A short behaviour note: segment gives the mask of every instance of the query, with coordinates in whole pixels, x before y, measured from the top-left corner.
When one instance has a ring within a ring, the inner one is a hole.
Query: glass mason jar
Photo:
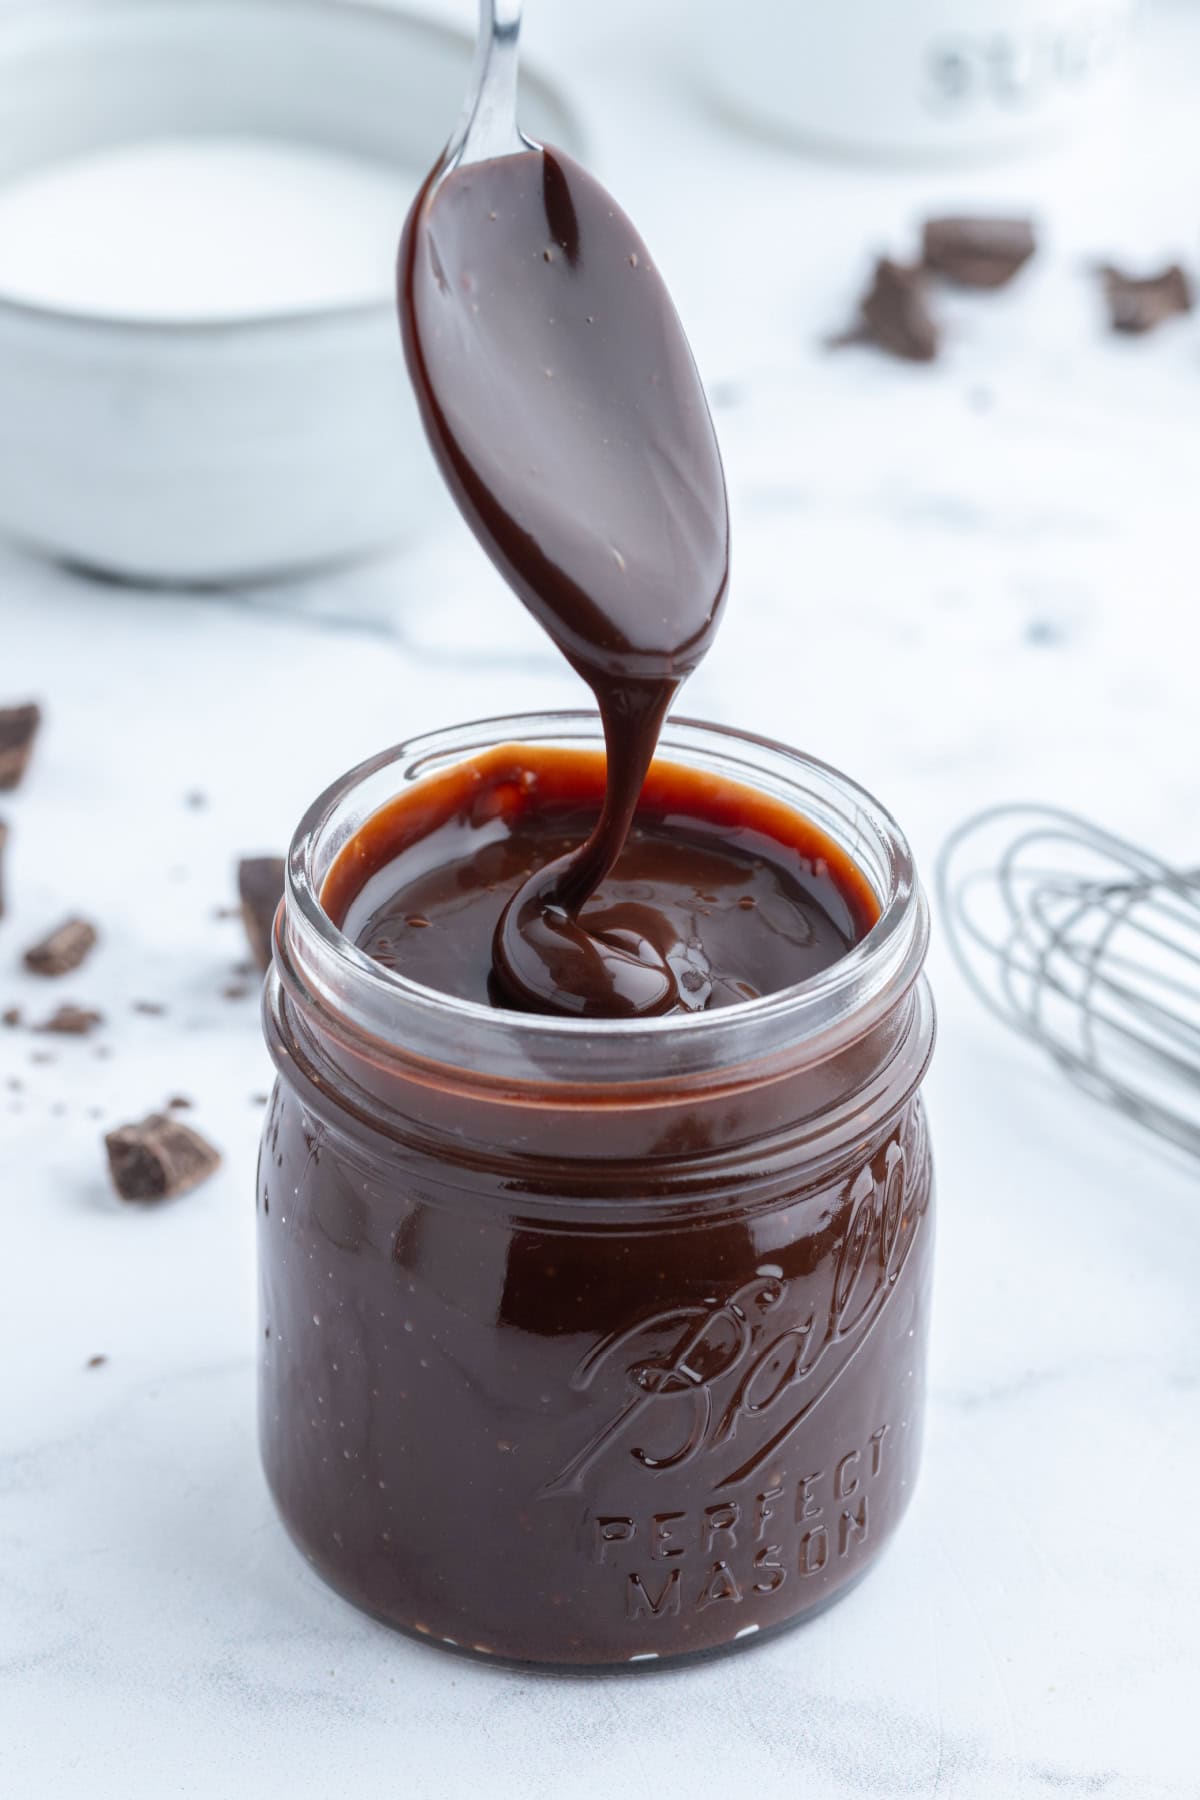
[[[390,1625],[460,1649],[529,1664],[599,1666],[709,1652],[810,1617],[867,1572],[909,1504],[919,1459],[932,1246],[930,1154],[919,1094],[935,1031],[924,965],[928,914],[902,834],[875,800],[834,770],[764,738],[684,721],[668,722],[658,755],[748,786],[796,808],[844,849],[873,886],[880,921],[838,964],[796,987],[725,1010],[652,1020],[587,1022],[493,1010],[426,989],[374,963],[336,929],[319,900],[331,861],[377,808],[413,783],[502,743],[596,748],[602,741],[593,715],[561,714],[495,720],[439,732],[378,756],[335,784],[308,812],[293,842],[265,1002],[266,1035],[279,1073],[264,1130],[258,1185],[262,1459],[281,1517],[310,1562],[341,1594]]]

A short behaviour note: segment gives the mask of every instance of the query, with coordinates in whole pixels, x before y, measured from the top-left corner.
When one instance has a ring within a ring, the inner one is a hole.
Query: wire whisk
[[[1078,1085],[1176,1145],[1200,1157],[1200,868],[1179,869],[1070,812],[1015,804],[991,809],[968,820],[949,839],[940,858],[938,882],[943,920],[956,958],[969,984],[994,1014],[1044,1049]]]

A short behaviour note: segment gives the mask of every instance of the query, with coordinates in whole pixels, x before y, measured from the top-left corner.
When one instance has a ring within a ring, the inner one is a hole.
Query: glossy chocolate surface
[[[673,973],[683,1004],[693,1010],[730,1006],[801,982],[839,960],[878,918],[878,906],[865,880],[833,842],[790,809],[749,788],[662,762],[654,766],[615,868],[580,912],[580,923],[593,955],[607,942],[650,942]],[[494,751],[423,783],[420,799],[405,795],[366,823],[331,871],[324,890],[324,906],[349,937],[379,963],[440,992],[487,1004],[507,1004],[491,966],[495,926],[514,892],[549,861],[569,858],[595,828],[605,793],[605,761],[592,752],[510,747]]]
[[[596,181],[560,152],[535,150],[431,177],[411,212],[400,253],[398,303],[409,368],[430,442],[458,506],[506,579],[592,689],[604,723],[610,765],[605,805],[587,842],[533,870],[496,927],[494,975],[510,1003],[553,1013],[624,1016],[693,1009],[696,989],[682,984],[671,956],[672,922],[649,911],[610,932],[600,909],[581,915],[620,854],[666,710],[714,636],[729,578],[729,523],[721,460],[700,380],[669,294],[631,222]]]
[[[930,1166],[911,1060],[899,1067],[890,1024],[856,1042],[819,1075],[733,1069],[712,1093],[659,1076],[652,1101],[639,1082],[559,1095],[551,1078],[475,1085],[458,1070],[426,1067],[415,1043],[396,1054],[279,1000],[269,1024],[282,1081],[268,1119],[259,1183],[264,1461],[282,1514],[316,1566],[347,1596],[400,1627],[512,1660],[590,1665],[692,1653],[809,1615],[865,1570],[906,1507],[919,1452],[930,1241]],[[605,765],[594,752],[503,747],[418,782],[366,822],[335,858],[323,891],[326,910],[387,966],[463,998],[487,1002],[492,922],[510,887],[553,838],[576,839],[600,805]],[[848,859],[785,804],[709,773],[656,763],[606,905],[643,888],[660,911],[680,918],[702,903],[715,983],[769,980],[828,964],[875,916],[869,889]],[[824,1112],[846,1103],[850,1122],[826,1139]]]
[[[622,1160],[635,1131],[616,1104],[602,1121],[573,1121],[578,1158],[483,1154],[408,1124],[369,1129],[330,1108],[328,1064],[285,1022],[289,1078],[277,1088],[266,1128],[258,1195],[262,1332],[260,1416],[265,1469],[282,1516],[312,1565],[347,1598],[396,1627],[488,1656],[552,1665],[598,1666],[705,1651],[812,1616],[869,1568],[907,1508],[919,1462],[931,1264],[930,1169],[919,1101],[823,1171],[791,1158],[719,1150],[735,1103],[681,1107],[654,1162]],[[538,1110],[519,1111],[512,1128],[539,1135]],[[340,1092],[356,1108],[363,1100],[341,1075]],[[640,1202],[632,1219],[621,1190]]]
[[[918,1089],[932,1042],[932,1013],[912,972],[860,1022],[851,1009],[762,1053],[753,1019],[790,1010],[742,1004],[721,1058],[678,1066],[678,1038],[726,1034],[693,1015],[779,994],[844,962],[879,918],[879,898],[847,855],[780,798],[701,767],[650,764],[665,709],[714,634],[728,580],[728,523],[720,461],[696,372],[666,292],[628,220],[592,180],[558,154],[534,152],[431,179],[411,214],[400,256],[400,302],[408,361],[431,442],[461,510],[512,586],[591,686],[602,713],[607,753],[502,745],[415,780],[337,845],[321,891],[321,931],[340,929],[335,974],[314,990],[286,933],[268,992],[267,1037],[280,1074],[264,1134],[258,1184],[263,1462],[280,1512],[311,1564],[348,1598],[396,1627],[478,1654],[555,1667],[641,1664],[724,1648],[813,1615],[866,1571],[906,1510],[919,1460],[931,1248],[931,1166]],[[598,1079],[589,1055],[611,1020],[688,1013],[637,1027],[623,1062]],[[485,1067],[472,1059],[472,1026],[506,1049]],[[575,1016],[570,1030],[528,1018],[530,1011]]]

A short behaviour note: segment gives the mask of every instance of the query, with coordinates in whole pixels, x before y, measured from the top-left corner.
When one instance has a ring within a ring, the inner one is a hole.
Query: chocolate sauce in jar
[[[683,936],[694,911],[717,981],[704,1012],[651,1020],[578,1021],[487,1005],[493,920],[532,864],[579,841],[602,806],[606,758],[577,717],[468,727],[401,748],[383,784],[375,761],[317,804],[291,855],[315,908],[290,888],[266,1004],[267,1038],[281,1076],[264,1127],[258,1187],[261,1422],[264,1468],[281,1515],[312,1566],[350,1600],[403,1631],[479,1655],[550,1667],[641,1666],[753,1642],[817,1613],[860,1579],[891,1539],[912,1494],[919,1462],[932,1243],[931,1165],[918,1088],[932,1044],[932,1014],[920,980],[924,914],[904,846],[870,800],[834,774],[747,737],[679,726],[651,769],[623,855],[591,905],[619,898],[660,910]],[[762,989],[795,974],[813,976],[756,1001],[732,1005],[739,981]]]
[[[622,930],[649,942],[668,967],[690,1009],[716,1010],[771,994],[828,969],[860,941],[878,918],[878,903],[863,876],[829,838],[795,811],[749,788],[666,761],[654,762],[617,861],[579,913],[584,943],[602,942]],[[347,936],[378,963],[439,993],[485,1005],[503,1004],[490,963],[497,923],[512,895],[550,862],[566,863],[595,831],[605,796],[605,762],[593,752],[506,745],[422,781],[418,800],[404,792],[362,826],[328,874],[322,905]]]
[[[494,974],[507,1002],[535,1010],[589,1016],[637,1016],[700,1008],[713,990],[700,951],[685,966],[701,983],[682,982],[673,925],[654,909],[623,902],[582,913],[618,860],[668,706],[713,639],[729,582],[729,515],[719,451],[700,380],[669,294],[631,222],[597,183],[560,151],[533,150],[431,176],[409,216],[399,258],[399,305],[408,365],[430,441],[459,508],[511,586],[592,689],[604,723],[609,772],[602,812],[587,842],[531,871],[502,916],[494,938]]]
[[[671,758],[653,756],[670,701],[713,639],[728,584],[728,520],[721,464],[698,377],[668,296],[632,226],[603,190],[558,152],[531,151],[430,178],[401,246],[400,299],[407,357],[430,438],[459,507],[515,591],[595,693],[606,750],[591,719],[492,721],[411,743],[355,772],[315,804],[294,842],[264,1021],[280,1079],[265,1123],[259,1172],[260,1416],[264,1469],[281,1515],[312,1566],[354,1603],[404,1631],[478,1655],[549,1667],[641,1666],[745,1644],[816,1614],[866,1573],[904,1516],[919,1464],[932,1240],[932,1166],[918,1090],[932,1046],[934,1015],[921,977],[927,918],[905,842],[879,806],[837,772],[763,739],[689,724],[672,731]]]

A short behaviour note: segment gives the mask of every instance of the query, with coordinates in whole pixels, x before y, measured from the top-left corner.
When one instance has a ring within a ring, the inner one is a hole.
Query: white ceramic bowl
[[[128,580],[168,584],[209,584],[278,576],[382,549],[418,526],[429,505],[434,473],[407,384],[392,300],[283,316],[181,323],[103,318],[21,304],[0,292],[0,530],[57,558]],[[300,141],[369,156],[397,170],[397,232],[415,188],[458,119],[472,48],[465,36],[405,13],[348,0],[34,0],[28,7],[0,7],[0,182],[96,148],[154,138],[212,134]],[[579,149],[571,113],[535,76],[523,81],[522,122],[533,136]]]

